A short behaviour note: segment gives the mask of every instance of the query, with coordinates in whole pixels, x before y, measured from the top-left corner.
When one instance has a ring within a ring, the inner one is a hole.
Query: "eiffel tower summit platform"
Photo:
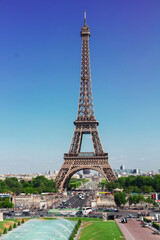
[[[84,24],[81,29],[82,46],[81,59],[81,65],[80,88],[79,101],[77,118],[74,122],[75,128],[72,139],[70,147],[68,153],[64,153],[64,161],[57,176],[55,180],[57,187],[61,192],[65,188],[67,188],[70,178],[77,172],[81,170],[87,169],[91,169],[97,171],[103,175],[108,182],[113,181],[117,179],[108,161],[108,153],[104,153],[97,127],[99,123],[95,118],[93,103],[92,90],[91,78],[90,61],[89,47],[90,29],[87,25],[86,20],[86,12],[84,12]],[[91,135],[94,151],[95,152],[81,152],[82,138],[84,134],[89,134]]]

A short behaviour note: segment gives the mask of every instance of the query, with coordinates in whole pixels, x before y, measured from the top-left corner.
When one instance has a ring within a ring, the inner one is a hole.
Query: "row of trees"
[[[135,204],[133,205],[141,204],[145,203],[151,205],[149,204],[153,204],[155,206],[158,204],[154,201],[156,200],[151,199],[150,195],[149,197],[145,199],[143,195],[139,195],[139,194],[137,195],[133,194],[135,195],[130,195],[127,200],[126,195],[127,194],[123,192],[119,192],[114,194],[114,199],[117,206],[120,207],[121,205],[125,205],[127,202],[128,200],[129,204],[130,205]]]
[[[21,225],[21,223],[23,224],[24,223],[24,219],[23,218],[21,222],[19,220],[17,224],[15,221],[13,225],[12,223],[7,230],[7,228],[4,228],[3,233],[3,234],[7,234],[7,231],[12,231],[13,228],[18,228],[16,227]],[[1,235],[1,230],[0,232],[0,237]]]
[[[18,179],[14,177],[10,178],[6,178],[3,182],[3,180],[0,180],[0,193],[14,193],[18,194],[22,193],[29,194],[33,193],[35,194],[39,194],[43,192],[57,192],[55,181],[46,179],[44,176],[39,176],[35,178],[31,178],[33,179],[29,181],[22,180],[18,181]],[[82,183],[89,181],[85,179],[81,179],[71,178],[69,184],[69,188],[75,189],[82,185]]]
[[[102,183],[102,188],[106,188],[110,191],[111,191],[116,188],[123,188],[124,190],[124,192],[129,193],[135,192],[136,193],[145,193],[156,192],[160,192],[160,175],[155,175],[154,177],[142,176],[137,176],[119,177],[117,181],[108,183],[107,181],[103,180]]]
[[[146,198],[145,199],[143,195],[130,195],[128,199],[129,203],[129,205],[136,204],[134,205],[139,204],[144,204],[142,203],[153,204],[155,207],[157,204],[154,199],[153,199],[149,196]]]
[[[83,179],[71,178],[69,182],[69,186],[68,187],[72,189],[75,189],[81,186],[83,183],[88,182],[88,180],[87,179]]]
[[[14,177],[10,178],[6,178],[4,181],[0,180],[0,192],[3,193],[12,193],[21,194],[19,193],[32,194],[30,193],[38,194],[44,192],[57,192],[55,181],[46,179],[44,176],[39,176],[35,178],[31,178],[33,179],[29,181],[22,180],[18,181],[18,179]]]
[[[33,194],[39,194],[43,192],[57,192],[55,181],[46,179],[44,176],[39,176],[35,178],[31,178],[33,179],[29,181],[22,180],[18,181],[18,179],[14,177],[10,178],[6,178],[3,182],[3,180],[0,180],[0,192],[3,193],[14,193],[18,194],[22,193],[29,194],[35,193]],[[69,184],[69,188],[75,189],[82,185],[84,183],[88,181],[89,180],[83,179],[81,179],[71,178]]]

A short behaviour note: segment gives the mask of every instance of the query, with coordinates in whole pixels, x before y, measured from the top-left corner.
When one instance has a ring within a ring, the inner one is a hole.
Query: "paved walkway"
[[[120,219],[116,219],[116,221],[122,232],[126,240],[160,240],[160,235],[157,235],[153,234],[153,231],[147,227],[142,227],[142,226],[139,221],[138,221],[134,219],[128,219],[127,218],[128,222],[123,224]]]

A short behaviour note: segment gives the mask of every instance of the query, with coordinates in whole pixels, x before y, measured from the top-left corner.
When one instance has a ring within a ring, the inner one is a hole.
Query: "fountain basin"
[[[16,229],[12,231],[7,233],[7,235],[4,235],[0,238],[3,240],[3,239],[8,240],[68,240],[76,224],[76,222],[70,221],[65,219],[57,218],[59,219],[49,220],[44,220],[34,219],[30,220]]]

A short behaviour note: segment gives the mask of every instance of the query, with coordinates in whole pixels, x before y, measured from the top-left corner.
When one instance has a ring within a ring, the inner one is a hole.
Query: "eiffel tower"
[[[68,183],[71,177],[77,172],[81,170],[87,169],[91,169],[97,171],[103,175],[108,182],[116,180],[116,177],[113,171],[108,162],[108,153],[104,153],[103,149],[98,132],[97,127],[100,124],[96,121],[94,113],[92,91],[91,84],[90,61],[89,48],[89,44],[90,30],[86,23],[86,12],[84,12],[84,25],[81,29],[82,45],[81,64],[81,68],[80,91],[79,102],[78,113],[76,121],[74,121],[75,128],[73,136],[70,147],[68,153],[64,154],[64,162],[55,180],[57,188],[61,191],[68,186]],[[82,138],[83,134],[91,134],[94,150],[94,152],[81,152]]]

